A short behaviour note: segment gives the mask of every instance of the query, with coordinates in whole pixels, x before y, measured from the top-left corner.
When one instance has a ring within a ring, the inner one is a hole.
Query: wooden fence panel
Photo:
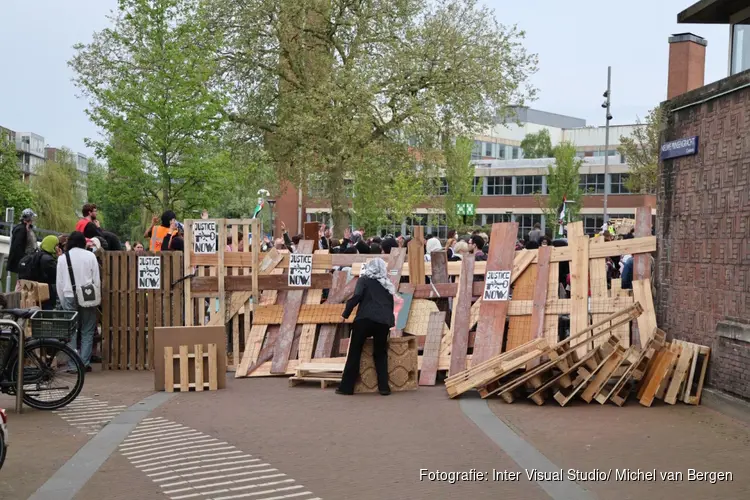
[[[154,328],[160,326],[181,326],[185,324],[184,312],[184,281],[172,286],[174,282],[183,279],[183,252],[165,252],[161,253],[143,252],[105,252],[102,257],[102,359],[103,369],[135,370],[151,369],[154,365],[153,338]],[[151,256],[157,255],[161,257],[161,287],[157,289],[138,289],[138,255]]]

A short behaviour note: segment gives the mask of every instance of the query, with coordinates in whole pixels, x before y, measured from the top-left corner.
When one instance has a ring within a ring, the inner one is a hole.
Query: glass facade
[[[625,184],[630,174],[610,174],[611,182],[610,186],[610,190],[611,194],[626,194],[630,193]]]
[[[512,195],[512,176],[494,176],[492,177],[487,177],[487,195],[491,196],[504,195]]]
[[[603,194],[605,191],[605,174],[581,174],[580,177],[579,187],[584,194]]]
[[[529,232],[533,229],[534,224],[538,223],[541,225],[543,216],[540,214],[515,214],[515,221],[519,223],[518,236],[519,239],[527,237]]]
[[[487,159],[506,159],[506,149],[507,145],[499,142],[492,142],[475,140],[472,152],[472,160]]]
[[[543,194],[543,176],[539,175],[540,176],[516,176],[516,194],[520,195]]]

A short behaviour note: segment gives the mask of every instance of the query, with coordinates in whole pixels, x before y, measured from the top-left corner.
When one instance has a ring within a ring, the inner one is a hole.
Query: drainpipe
[[[301,188],[299,189],[298,190],[298,217],[297,234],[302,234],[302,209],[303,193]]]

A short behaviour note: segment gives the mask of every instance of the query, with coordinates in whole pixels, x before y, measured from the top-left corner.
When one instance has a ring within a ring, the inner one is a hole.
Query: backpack
[[[27,254],[19,261],[18,268],[18,279],[33,281],[38,281],[39,275],[39,270],[42,252],[38,249],[32,253]]]

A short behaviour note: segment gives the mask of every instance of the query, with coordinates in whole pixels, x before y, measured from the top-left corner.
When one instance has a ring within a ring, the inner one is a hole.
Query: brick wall
[[[659,325],[673,337],[713,347],[713,366],[708,383],[720,389],[727,389],[729,375],[722,375],[718,369],[732,357],[723,357],[720,351],[730,349],[727,339],[719,341],[716,331],[718,322],[728,317],[750,319],[750,132],[750,86],[750,71],[698,89],[667,102],[667,123],[662,135],[664,141],[699,135],[699,151],[697,155],[664,161],[660,166],[657,229],[658,245],[657,274],[657,318]],[[740,357],[743,370],[750,373],[750,358]]]

